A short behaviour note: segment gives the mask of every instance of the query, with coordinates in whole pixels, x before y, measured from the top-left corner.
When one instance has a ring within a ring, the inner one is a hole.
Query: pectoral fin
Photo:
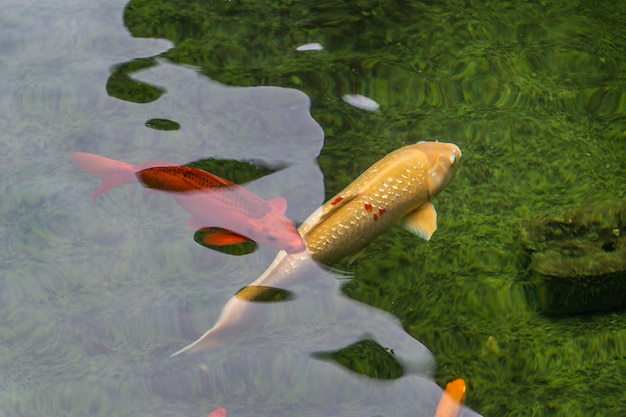
[[[238,256],[250,254],[257,249],[257,244],[248,238],[228,230],[214,227],[203,227],[195,232],[194,239],[200,245],[213,250],[226,254]]]
[[[426,240],[429,240],[437,228],[437,214],[434,205],[429,201],[419,207],[405,216],[402,220],[402,226],[407,230]]]
[[[208,234],[202,239],[205,244],[215,246],[223,246],[237,244],[246,242],[250,242],[250,239],[238,234],[225,230],[221,230]],[[211,231],[206,229],[202,231]]]
[[[346,260],[349,265],[353,264],[358,258],[367,248],[370,245],[368,245],[354,253],[348,256],[347,256]]]

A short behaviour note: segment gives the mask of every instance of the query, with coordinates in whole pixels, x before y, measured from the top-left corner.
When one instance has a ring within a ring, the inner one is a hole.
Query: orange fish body
[[[185,166],[155,166],[136,171],[135,174],[139,181],[147,187],[168,192],[183,192],[207,190],[222,187],[232,187],[237,185],[234,183],[203,170]]]
[[[437,214],[431,201],[449,182],[461,156],[461,150],[454,144],[434,142],[420,142],[392,152],[374,164],[342,191],[319,208],[297,229],[306,242],[308,250],[291,256],[281,252],[265,272],[250,285],[282,288],[299,275],[298,270],[316,262],[330,264],[365,247],[370,241],[399,221],[405,228],[428,241],[437,228]],[[216,324],[195,342],[176,352],[172,356],[185,352],[197,352],[229,342],[237,333],[236,329],[247,319],[245,311],[249,302],[233,296],[225,306]]]
[[[197,229],[208,227],[217,227],[233,232],[224,236],[225,244],[232,243],[233,234],[246,237],[260,244],[284,250],[289,253],[297,253],[305,250],[305,244],[292,222],[284,216],[287,204],[283,198],[266,201],[234,183],[199,169],[158,162],[143,164],[137,166],[91,154],[81,153],[74,153],[73,158],[77,166],[87,172],[102,179],[102,183],[92,197],[92,201],[107,191],[122,185],[139,182],[149,188],[168,193],[173,196],[182,207],[192,215],[191,226]],[[214,240],[219,244],[219,235],[211,235]]]
[[[435,417],[459,417],[463,403],[465,399],[466,389],[466,385],[463,379],[459,378],[447,384],[445,391],[443,393],[435,413]]]

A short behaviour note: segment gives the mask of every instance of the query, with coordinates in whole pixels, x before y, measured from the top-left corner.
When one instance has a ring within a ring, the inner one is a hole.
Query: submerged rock
[[[626,201],[601,203],[576,207],[536,216],[525,223],[523,229],[525,244],[530,253],[530,285],[527,294],[530,302],[536,303],[540,310],[548,314],[557,315],[573,314],[596,311],[622,309],[626,307]]]

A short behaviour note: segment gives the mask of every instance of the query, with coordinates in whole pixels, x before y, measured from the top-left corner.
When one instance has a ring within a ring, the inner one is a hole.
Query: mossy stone
[[[563,315],[626,308],[626,201],[619,202],[607,202],[577,207],[539,215],[524,223],[523,234],[526,246],[531,253],[529,269],[530,283],[527,293],[529,301],[535,303],[541,311],[553,315]]]

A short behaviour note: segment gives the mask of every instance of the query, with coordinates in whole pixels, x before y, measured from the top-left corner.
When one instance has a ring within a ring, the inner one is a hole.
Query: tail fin
[[[93,201],[106,192],[114,188],[124,185],[139,182],[135,174],[136,170],[134,166],[126,163],[92,154],[76,152],[72,154],[73,160],[78,167],[89,174],[99,177],[102,181],[100,185],[93,195],[90,201]]]
[[[250,322],[256,315],[247,311],[253,304],[233,296],[226,304],[222,312],[215,325],[194,342],[170,355],[170,357],[174,357],[184,353],[196,353],[220,346],[233,341],[251,324]]]
[[[183,353],[195,353],[203,351],[223,344],[229,340],[221,340],[218,338],[213,337],[215,332],[215,327],[209,330],[196,341],[177,351],[171,354],[170,358],[177,356]]]

